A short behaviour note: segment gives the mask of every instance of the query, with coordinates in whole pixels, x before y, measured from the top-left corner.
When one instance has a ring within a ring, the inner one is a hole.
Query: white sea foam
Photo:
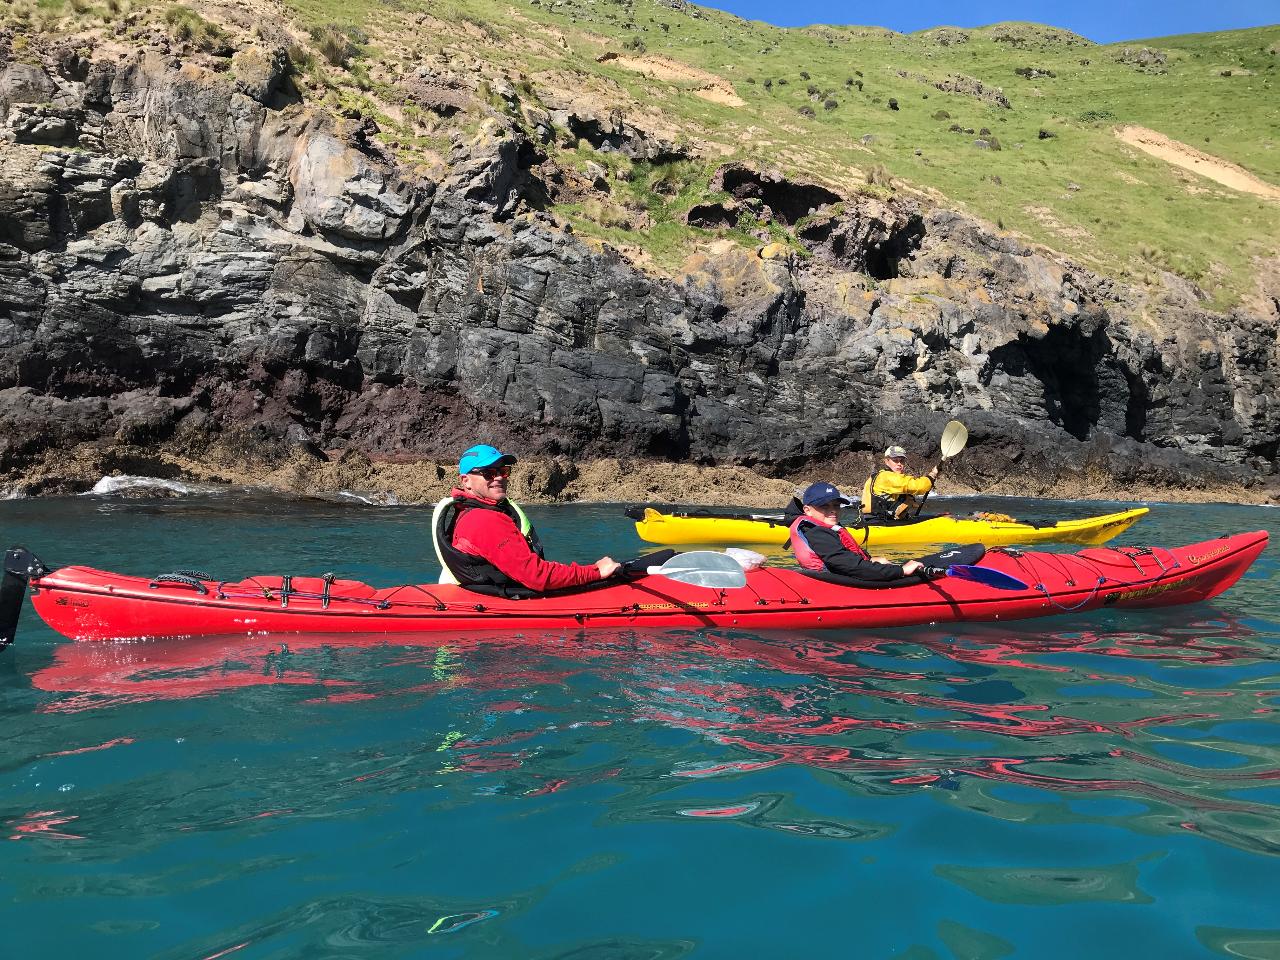
[[[334,495],[341,500],[347,500],[369,505],[388,506],[397,506],[401,503],[393,492],[367,492],[340,490]]]
[[[86,495],[109,496],[125,494],[155,494],[171,496],[182,496],[220,491],[225,489],[218,485],[189,483],[152,477],[124,475],[122,476],[103,476]]]

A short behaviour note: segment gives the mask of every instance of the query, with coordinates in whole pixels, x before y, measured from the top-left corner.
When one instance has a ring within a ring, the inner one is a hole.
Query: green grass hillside
[[[637,124],[694,144],[698,159],[666,168],[633,164],[607,199],[566,204],[559,212],[584,233],[626,245],[666,270],[716,234],[682,225],[688,207],[707,198],[710,175],[724,160],[739,159],[849,191],[918,191],[1069,255],[1101,273],[1147,284],[1167,270],[1199,284],[1220,308],[1252,294],[1261,270],[1277,270],[1280,229],[1280,26],[1101,46],[1051,26],[1009,23],[969,30],[941,27],[911,35],[849,25],[783,29],[668,0],[283,0],[282,20],[309,51],[335,35],[351,41],[337,56],[300,55],[314,95],[372,111],[404,160],[438,161],[450,127],[478,126],[483,108],[444,121],[407,107],[396,81],[422,62],[448,62],[466,75],[515,80],[521,107],[568,95],[585,98]],[[1198,171],[1222,166],[1234,188],[1123,143],[1116,132],[1127,126],[1146,127],[1204,155],[1187,160]],[[118,16],[121,4],[42,0],[30,10],[49,29],[72,30],[74,20]],[[566,167],[601,162],[614,173],[626,160],[557,138],[547,149]],[[485,85],[480,90],[495,108],[521,114]],[[621,229],[626,210],[645,212],[641,228]],[[753,243],[747,223],[724,235]],[[220,7],[190,5],[216,21]],[[163,16],[169,4],[151,4],[147,16]],[[1240,190],[1248,173],[1258,182]]]

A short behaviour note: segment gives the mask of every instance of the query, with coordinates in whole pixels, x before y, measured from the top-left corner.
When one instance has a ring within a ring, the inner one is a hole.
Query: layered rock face
[[[556,188],[536,135],[493,117],[471,141],[456,140],[446,176],[434,183],[413,175],[377,144],[367,120],[330,116],[292,96],[281,51],[247,48],[225,74],[144,52],[92,62],[69,52],[44,64],[7,62],[0,79],[0,483],[21,492],[30,466],[77,443],[195,449],[221,434],[267,445],[446,458],[476,439],[509,444],[527,454],[644,457],[795,471],[894,441],[926,445],[948,418],[961,415],[974,435],[966,467],[972,483],[1033,492],[1066,475],[1176,486],[1269,483],[1280,437],[1278,306],[1274,315],[1208,314],[1188,290],[1153,300],[951,212],[914,201],[845,197],[773,174],[728,166],[716,178],[732,201],[792,226],[802,249],[775,246],[761,254],[714,241],[675,278],[653,278],[610,250],[583,243],[541,210]]]

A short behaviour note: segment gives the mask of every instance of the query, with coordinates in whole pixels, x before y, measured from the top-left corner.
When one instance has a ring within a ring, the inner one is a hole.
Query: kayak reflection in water
[[[790,546],[801,566],[806,570],[864,581],[881,582],[897,580],[920,572],[925,567],[919,560],[910,560],[900,564],[881,557],[870,557],[867,552],[838,521],[839,508],[853,504],[832,483],[820,481],[811,485],[787,507],[784,517],[790,528]]]
[[[593,564],[559,563],[546,560],[538,536],[521,508],[507,497],[508,478],[516,458],[491,446],[482,444],[466,449],[459,463],[459,481],[448,497],[438,503],[433,515],[432,533],[437,556],[442,566],[441,583],[457,583],[480,592],[511,597],[528,596],[549,591],[582,586],[610,578],[623,569],[619,563],[606,555]]]
[[[865,517],[872,522],[880,522],[905,519],[913,514],[923,503],[922,497],[931,492],[940,470],[936,465],[927,475],[915,476],[906,473],[907,452],[902,446],[892,445],[885,450],[883,461],[884,466],[873,471],[864,486],[861,508]]]

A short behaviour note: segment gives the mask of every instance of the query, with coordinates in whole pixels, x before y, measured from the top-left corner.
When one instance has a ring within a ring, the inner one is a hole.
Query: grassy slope
[[[920,187],[934,188],[964,208],[1072,255],[1104,273],[1147,280],[1155,267],[1171,269],[1205,286],[1219,304],[1231,303],[1252,285],[1252,256],[1274,253],[1280,230],[1280,205],[1225,189],[1118,143],[1112,131],[1115,123],[1138,123],[1240,164],[1264,178],[1280,184],[1280,113],[1274,110],[1277,56],[1267,49],[1280,41],[1280,27],[1149,42],[1167,56],[1166,73],[1146,73],[1116,60],[1128,43],[1104,47],[1042,40],[1051,31],[1011,24],[969,32],[970,42],[943,47],[930,33],[906,37],[873,28],[814,28],[783,30],[708,10],[699,19],[641,0],[629,8],[612,4],[565,4],[552,14],[543,7],[520,6],[520,14],[568,29],[642,40],[649,54],[667,55],[729,79],[747,107],[722,107],[580,55],[579,66],[613,77],[643,102],[657,99],[665,111],[687,118],[740,155],[848,185],[851,166],[864,171],[882,163],[894,176]],[[958,72],[1002,88],[1014,106],[1008,110],[895,75],[898,69],[937,78]],[[484,0],[458,4],[495,24],[512,23],[509,5]],[[948,132],[953,122],[975,130],[988,127],[1004,147],[997,152],[976,148],[973,136]],[[1013,73],[1016,67],[1049,68],[1056,76],[1027,81]],[[830,112],[809,98],[812,83],[841,104]],[[1090,111],[1112,114],[1104,123],[1079,120]],[[1253,70],[1254,76],[1221,77],[1224,68]],[[869,153],[854,146],[865,133],[875,137]],[[1020,46],[994,40],[1001,35],[1027,38]],[[812,120],[796,112],[806,104],[816,110]],[[862,92],[846,87],[847,79],[862,80]],[[952,115],[943,121],[932,119],[939,109]],[[1057,136],[1039,140],[1042,127]],[[887,109],[892,96],[902,109]]]
[[[1200,283],[1218,307],[1232,304],[1254,287],[1257,256],[1276,256],[1280,245],[1280,204],[1235,192],[1122,145],[1114,136],[1115,125],[1142,125],[1243,166],[1259,177],[1280,185],[1280,27],[1202,34],[1098,47],[1063,31],[1018,23],[965,31],[969,42],[949,45],[938,43],[938,30],[907,36],[876,28],[812,27],[786,30],[700,8],[696,17],[651,0],[283,0],[301,26],[360,25],[369,35],[364,62],[412,68],[416,55],[438,53],[443,47],[484,60],[494,70],[532,79],[532,103],[545,85],[589,89],[644,126],[646,114],[709,147],[707,159],[672,172],[641,167],[606,203],[606,211],[581,205],[562,210],[583,232],[641,247],[669,268],[710,233],[679,224],[679,216],[705,194],[705,185],[713,169],[725,157],[741,158],[848,190],[864,188],[868,172],[883,183],[885,170],[900,184],[945,196],[945,201],[1077,258],[1099,272],[1141,282],[1165,268]],[[642,44],[647,56],[664,56],[715,74],[729,82],[746,106],[719,105],[692,93],[696,83],[652,80],[596,57],[606,51]],[[955,72],[1003,89],[1014,107],[1009,110],[895,75],[896,69],[940,79]],[[649,208],[653,226],[645,232],[613,228],[607,203]],[[394,88],[357,91],[348,72],[330,69],[331,96],[370,96],[394,104]],[[1118,60],[1124,49],[1151,46],[1166,56],[1163,72],[1145,72]],[[441,142],[439,129],[395,132],[404,150]],[[998,151],[979,149],[976,136],[948,131],[952,124],[990,129],[1003,148]],[[591,150],[558,148],[561,161],[582,167],[589,157],[617,167],[617,156],[591,157]],[[1017,67],[1047,68],[1056,75],[1027,81],[1013,73]],[[664,177],[677,179],[674,196],[663,197],[649,188]],[[839,106],[810,101],[810,83]],[[1245,68],[1253,75],[1222,77],[1223,70]],[[901,109],[892,112],[886,102],[895,97]]]
[[[1251,256],[1273,252],[1280,222],[1280,205],[1219,188],[1118,143],[1111,122],[1087,123],[1076,119],[1088,111],[1107,111],[1119,122],[1149,126],[1243,165],[1280,184],[1280,129],[1271,88],[1277,57],[1265,51],[1280,39],[1280,28],[1171,39],[1157,45],[1168,57],[1167,74],[1147,74],[1114,59],[1125,44],[1103,47],[1030,42],[1021,48],[992,40],[999,28],[971,32],[969,43],[942,47],[928,36],[908,37],[877,30],[811,28],[785,31],[708,11],[700,21],[655,5],[655,19],[673,24],[669,34],[649,25],[638,3],[635,30],[649,50],[694,63],[731,80],[747,108],[719,108],[692,97],[670,97],[667,105],[729,133],[729,141],[751,124],[765,129],[770,148],[735,144],[743,154],[842,181],[850,165],[866,169],[878,162],[911,184],[933,188],[971,211],[1073,255],[1104,273],[1145,278],[1151,266],[1170,268],[1204,285],[1221,304],[1233,301],[1251,284]],[[896,76],[897,69],[939,78],[955,71],[1003,88],[1014,107],[1010,111]],[[833,92],[840,106],[805,120],[795,111],[808,103],[808,83]],[[1005,148],[998,152],[979,150],[971,137],[947,131],[952,122],[974,130],[989,127]],[[1056,77],[1027,81],[1012,72],[1023,65],[1052,69]],[[1240,65],[1255,71],[1254,77],[1220,77],[1221,70]],[[852,145],[864,133],[876,137],[868,155]],[[593,28],[618,32],[615,22],[593,15]],[[861,93],[843,85],[850,76],[864,81]],[[1041,127],[1058,134],[1051,140],[1038,139]],[[890,96],[900,101],[900,111],[886,109]],[[932,119],[938,109],[952,114],[946,121]]]

